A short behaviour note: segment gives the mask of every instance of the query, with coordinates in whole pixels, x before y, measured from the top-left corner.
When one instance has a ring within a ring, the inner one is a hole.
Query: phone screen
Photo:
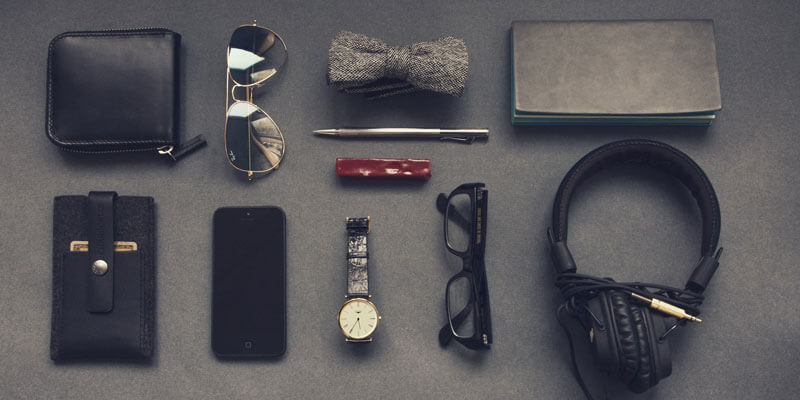
[[[286,348],[286,276],[285,215],[281,209],[276,207],[256,207],[252,208],[220,208],[215,212],[213,222],[212,349],[216,355],[223,357],[261,357],[282,355]]]

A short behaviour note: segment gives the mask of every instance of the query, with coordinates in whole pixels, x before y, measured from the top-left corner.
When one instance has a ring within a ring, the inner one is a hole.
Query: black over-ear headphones
[[[696,163],[684,153],[664,143],[648,140],[623,140],[602,146],[584,156],[570,170],[561,182],[554,202],[552,226],[548,231],[552,259],[557,276],[556,284],[565,300],[559,311],[559,320],[567,335],[571,338],[561,316],[566,314],[577,318],[586,331],[599,367],[607,373],[618,376],[633,392],[643,392],[671,374],[671,362],[667,338],[688,321],[699,321],[699,307],[703,300],[702,294],[718,266],[718,260],[722,250],[717,248],[720,231],[720,212],[717,197],[706,175]],[[621,164],[653,167],[675,177],[690,190],[700,208],[703,226],[701,256],[683,290],[656,284],[616,282],[609,278],[598,278],[577,273],[577,267],[567,245],[567,227],[569,204],[577,186],[591,174],[606,167]],[[579,373],[571,339],[570,346],[574,373],[587,398],[592,399]]]

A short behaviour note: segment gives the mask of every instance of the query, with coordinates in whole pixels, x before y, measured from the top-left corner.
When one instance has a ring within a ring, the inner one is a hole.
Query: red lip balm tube
[[[394,179],[429,180],[431,176],[430,163],[430,159],[392,158],[336,158],[336,169],[337,175],[344,177],[374,178],[387,179]]]

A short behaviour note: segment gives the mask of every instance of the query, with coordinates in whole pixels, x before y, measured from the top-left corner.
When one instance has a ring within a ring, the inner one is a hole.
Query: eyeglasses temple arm
[[[443,326],[439,333],[439,339],[440,345],[444,347],[451,341],[452,337],[452,333],[449,322]],[[456,327],[462,324],[468,315],[472,311],[473,303],[474,302],[470,302],[467,306],[458,313],[452,321],[452,325]]]

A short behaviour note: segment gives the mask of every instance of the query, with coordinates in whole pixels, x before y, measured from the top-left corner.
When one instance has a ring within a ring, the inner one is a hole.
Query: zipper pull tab
[[[176,161],[175,158],[172,153],[174,148],[174,146],[170,145],[166,145],[156,148],[157,152],[162,155],[166,155],[170,156],[173,160],[174,161]]]
[[[201,134],[196,136],[188,141],[177,146],[163,146],[157,149],[159,154],[169,155],[175,163],[176,162],[192,152],[206,145],[206,141],[203,134]]]

